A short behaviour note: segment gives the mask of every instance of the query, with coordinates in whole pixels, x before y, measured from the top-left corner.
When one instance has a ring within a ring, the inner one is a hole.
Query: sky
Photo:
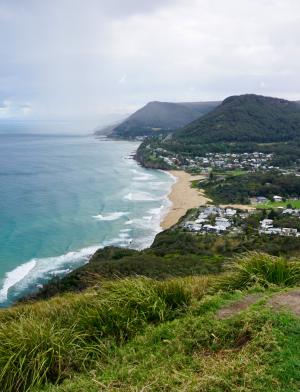
[[[300,0],[83,0],[0,0],[0,122],[19,121],[85,121],[93,126],[113,122],[134,111],[149,101],[195,101],[220,100],[233,94],[254,93],[279,97],[300,101]]]

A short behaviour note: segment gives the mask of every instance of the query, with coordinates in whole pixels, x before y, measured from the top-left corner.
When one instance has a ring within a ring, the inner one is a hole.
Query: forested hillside
[[[111,129],[110,133],[111,137],[130,139],[138,137],[149,136],[176,129],[182,127],[212,110],[220,103],[218,102],[185,102],[179,103],[163,102],[153,101],[155,102],[150,102],[130,116],[125,120]]]
[[[199,143],[224,142],[256,142],[261,143],[280,142],[294,140],[300,138],[300,106],[296,103],[281,99],[248,94],[244,95],[234,96],[225,99],[222,104],[212,111],[201,118],[191,123],[179,131],[175,133],[174,138],[186,140],[192,140]]]

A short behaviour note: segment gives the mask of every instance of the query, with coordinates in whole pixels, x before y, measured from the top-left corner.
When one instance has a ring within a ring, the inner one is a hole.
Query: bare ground
[[[233,303],[226,307],[219,309],[216,314],[217,318],[221,319],[225,319],[237,314],[244,310],[256,302],[261,298],[262,294],[256,293],[258,294],[250,294],[246,296],[242,299]]]
[[[268,300],[268,305],[269,305],[275,310],[279,310],[283,308],[285,308],[289,310],[293,313],[298,316],[300,316],[300,289],[296,289],[286,293],[282,293],[275,295]]]

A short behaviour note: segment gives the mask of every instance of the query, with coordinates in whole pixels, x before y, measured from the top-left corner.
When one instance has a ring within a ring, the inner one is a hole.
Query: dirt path
[[[271,297],[268,303],[273,309],[278,310],[283,309],[281,308],[286,308],[294,313],[295,315],[300,316],[300,289],[298,289],[285,293],[280,293]]]
[[[262,294],[258,293],[256,294],[250,294],[246,296],[242,299],[233,303],[226,307],[219,309],[216,314],[217,318],[221,319],[225,319],[237,314],[244,310],[256,302],[261,298]]]

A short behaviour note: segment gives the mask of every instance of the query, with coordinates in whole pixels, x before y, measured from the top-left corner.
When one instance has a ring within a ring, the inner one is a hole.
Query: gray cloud
[[[300,100],[300,81],[298,77],[300,66],[299,46],[300,42],[300,4],[298,0],[229,0],[225,2],[221,0],[156,0],[152,1],[132,0],[50,0],[40,1],[2,0],[0,4],[0,102],[10,102],[10,116],[49,119],[81,118],[93,120],[96,124],[102,117],[115,113],[127,113],[150,100],[193,100],[220,99],[232,94],[252,92]]]

